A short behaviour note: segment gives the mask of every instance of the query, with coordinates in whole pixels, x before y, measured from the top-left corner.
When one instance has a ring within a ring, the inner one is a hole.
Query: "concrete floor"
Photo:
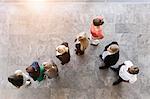
[[[150,51],[150,5],[149,0],[145,0],[145,2],[140,2],[140,0],[134,0],[138,2],[127,2],[123,3],[114,1],[122,1],[120,0],[99,0],[104,2],[47,2],[46,4],[42,3],[39,4],[34,2],[30,3],[24,2],[10,2],[16,0],[1,0],[0,7],[0,75],[0,99],[150,99],[150,60]],[[132,85],[132,84],[123,83],[117,86],[112,86],[113,81],[117,78],[113,71],[109,70],[99,70],[98,67],[102,65],[102,63],[98,56],[103,50],[105,45],[109,43],[114,40],[119,42],[121,49],[120,55],[120,59],[115,66],[116,66],[126,60],[131,60],[135,64],[140,67],[140,71],[137,82]],[[15,87],[10,84],[7,80],[8,75],[12,74],[16,69],[20,69],[24,71],[27,66],[31,64],[34,60],[38,60],[40,64],[50,58],[52,59],[57,63],[59,70],[60,76],[60,80],[49,80],[49,79],[39,83],[34,81],[31,86],[27,88],[16,89]],[[105,23],[103,27],[104,28],[105,38],[103,39],[98,47],[89,46],[84,56],[80,57],[75,55],[74,50],[74,39],[77,33],[84,31],[89,33],[89,29],[90,23],[93,17],[98,15],[103,15]],[[59,61],[55,56],[55,47],[64,41],[70,42],[69,43],[71,55],[71,61],[67,64],[62,66]]]

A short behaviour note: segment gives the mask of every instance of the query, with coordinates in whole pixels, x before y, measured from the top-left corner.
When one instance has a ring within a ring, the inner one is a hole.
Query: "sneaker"
[[[113,81],[113,86],[114,86],[120,83],[118,80],[114,82]]]
[[[103,61],[101,53],[99,56]]]
[[[89,44],[93,46],[98,46],[100,44],[91,44],[93,43]]]
[[[100,69],[107,69],[109,67],[103,66],[101,67],[98,68]]]
[[[112,84],[115,85],[116,85],[122,82],[122,81],[123,80],[119,79]]]
[[[110,69],[116,72],[118,70],[116,68],[110,67]]]

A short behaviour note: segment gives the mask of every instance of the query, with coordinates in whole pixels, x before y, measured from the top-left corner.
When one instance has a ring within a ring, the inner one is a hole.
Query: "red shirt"
[[[90,29],[92,36],[97,38],[102,39],[104,36],[102,29],[102,26],[101,25],[97,27],[93,25],[95,24],[92,23]],[[96,17],[99,18],[100,20],[104,19],[100,16]]]

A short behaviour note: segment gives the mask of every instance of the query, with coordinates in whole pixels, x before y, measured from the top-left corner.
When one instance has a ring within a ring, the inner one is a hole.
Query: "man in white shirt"
[[[126,82],[128,82],[132,84],[133,83],[137,80],[137,75],[139,72],[139,68],[137,66],[133,65],[134,64],[130,61],[126,61],[122,64],[118,66],[120,67],[116,68],[112,68],[111,66],[111,69],[118,73],[119,77],[119,79],[112,84],[115,85],[116,85],[123,81]]]

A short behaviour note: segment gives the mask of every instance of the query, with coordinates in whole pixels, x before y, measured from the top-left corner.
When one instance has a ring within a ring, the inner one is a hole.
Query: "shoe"
[[[113,86],[114,86],[120,83],[119,81],[115,81],[113,84]]]
[[[103,61],[101,53],[99,56]]]
[[[98,68],[100,69],[107,69],[109,67],[103,66],[101,67]]]
[[[58,77],[59,75],[60,74],[55,75]]]
[[[122,82],[124,80],[121,79],[119,79],[112,84],[115,85],[116,85]]]
[[[91,44],[93,43],[89,44],[93,46],[98,46],[100,44]]]
[[[110,67],[110,69],[116,72],[118,70],[116,68]]]

